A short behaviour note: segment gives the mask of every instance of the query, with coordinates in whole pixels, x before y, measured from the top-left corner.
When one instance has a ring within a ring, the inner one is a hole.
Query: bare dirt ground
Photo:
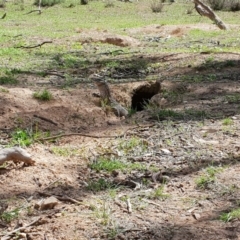
[[[50,131],[52,136],[62,134],[59,138],[48,141],[42,137],[26,148],[36,162],[34,166],[15,165],[10,162],[0,168],[0,211],[1,215],[0,226],[0,239],[49,239],[179,239],[240,239],[240,229],[238,217],[226,223],[220,220],[220,214],[237,208],[239,204],[239,158],[240,112],[239,107],[240,97],[240,64],[239,55],[234,53],[214,54],[215,60],[208,61],[210,53],[196,54],[159,54],[139,55],[135,57],[163,65],[150,71],[153,80],[162,80],[162,90],[156,103],[126,118],[119,118],[101,106],[99,99],[92,95],[98,91],[91,81],[75,84],[74,88],[60,89],[52,80],[52,76],[45,78],[32,75],[20,75],[18,86],[3,86],[0,95],[0,128],[2,149],[11,141],[11,133],[16,129],[26,129],[30,132],[43,131]],[[134,89],[147,81],[122,83],[109,84],[114,97],[124,105],[130,107]],[[99,162],[102,158],[117,159],[130,167],[111,171],[93,168],[91,164]],[[54,99],[46,103],[32,98],[34,92],[45,87],[53,93]],[[40,202],[54,195],[58,203],[53,209],[39,210]],[[206,167],[218,169],[202,188],[197,187],[196,179],[207,176]],[[167,108],[179,112],[179,115],[159,115],[159,108]],[[166,35],[172,32],[181,36],[186,33],[187,28],[177,30],[173,26]],[[158,28],[151,26],[145,29],[146,37]],[[134,29],[128,33],[133,37],[140,29]],[[126,68],[124,79],[128,78],[129,72]],[[36,220],[31,226],[20,229]],[[111,76],[120,75],[116,70]],[[7,234],[19,228],[15,234]],[[7,216],[12,219],[8,223]],[[91,69],[89,74],[95,71]]]

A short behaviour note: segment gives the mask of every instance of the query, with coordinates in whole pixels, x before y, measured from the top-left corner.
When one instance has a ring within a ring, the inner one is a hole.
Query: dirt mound
[[[79,41],[82,43],[87,43],[98,42],[110,44],[122,47],[129,47],[140,46],[141,43],[136,39],[128,36],[126,36],[110,33],[108,31],[92,30],[80,30],[80,29],[76,31],[79,33]]]

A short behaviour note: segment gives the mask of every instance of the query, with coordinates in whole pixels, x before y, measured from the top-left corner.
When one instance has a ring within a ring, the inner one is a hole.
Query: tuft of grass
[[[78,150],[73,148],[61,147],[52,147],[51,150],[55,155],[66,157],[76,155],[78,152]]]
[[[51,92],[50,92],[46,89],[42,90],[44,91],[35,92],[33,95],[34,98],[44,101],[49,101],[54,98],[53,97],[53,96]]]
[[[96,192],[102,191],[107,189],[111,189],[115,188],[115,185],[109,181],[106,180],[102,178],[100,178],[100,179],[96,181],[94,180],[88,182],[87,189],[91,191]]]
[[[231,211],[228,213],[222,213],[220,216],[220,220],[224,221],[225,222],[229,222],[235,219],[240,218],[240,208],[236,209],[235,209]]]
[[[209,186],[207,185],[215,181],[215,179],[209,176],[204,174],[205,175],[202,175],[198,178],[195,180],[195,182],[198,188],[205,189]]]
[[[6,211],[4,212],[0,215],[0,219],[4,221],[5,222],[9,223],[13,220],[19,217],[20,209],[21,208],[16,208],[10,211]]]
[[[125,170],[129,171],[134,170],[145,170],[148,168],[144,165],[139,163],[131,163],[127,162],[125,163],[120,161],[116,159],[115,160],[111,160],[106,158],[100,158],[96,163],[92,163],[90,166],[90,168],[99,172],[102,171],[111,172],[115,170]]]
[[[17,81],[12,73],[8,71],[6,71],[0,74],[0,84],[8,84],[12,85],[17,84],[18,81]]]
[[[163,185],[159,187],[152,192],[154,193],[151,193],[150,198],[164,200],[170,197],[170,195],[165,193],[164,192],[164,185]]]
[[[230,95],[226,95],[224,98],[224,100],[228,102],[230,104],[239,103],[240,101],[240,94],[236,93],[237,94]]]
[[[30,146],[28,145],[32,144],[33,140],[31,135],[30,135],[28,131],[20,129],[19,129],[15,131],[14,131],[12,135],[12,138],[11,145],[16,145],[16,144],[20,146]]]
[[[215,182],[215,178],[217,173],[221,172],[223,169],[222,167],[218,167],[210,166],[211,167],[207,167],[202,175],[198,177],[195,181],[196,184],[198,188],[205,189],[207,188],[209,184]]]
[[[126,154],[127,154],[132,151],[145,151],[148,143],[142,139],[134,136],[129,139],[125,139],[120,141],[118,145],[118,149]]]
[[[128,115],[129,117],[133,115],[137,112],[137,110],[132,108],[129,108],[128,111]]]
[[[224,120],[223,118],[222,124],[225,126],[233,125],[233,120],[230,118],[225,118]]]
[[[12,140],[11,138],[10,145],[12,146],[17,145],[25,147],[31,145],[34,141],[36,139],[43,137],[48,137],[49,135],[49,133],[47,131],[46,133],[38,131],[37,129],[33,132],[28,131],[23,129],[17,129],[11,134],[12,136]]]
[[[4,88],[0,88],[0,92],[5,93],[9,93],[9,90]]]

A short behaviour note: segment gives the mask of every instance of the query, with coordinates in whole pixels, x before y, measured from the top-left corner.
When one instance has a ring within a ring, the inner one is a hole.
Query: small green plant
[[[143,151],[146,147],[146,144],[141,139],[137,137],[132,137],[129,139],[125,139],[119,143],[118,148],[119,150],[123,150],[126,153],[130,152],[130,151],[135,149],[135,148],[139,147],[143,148]]]
[[[90,168],[95,170],[98,171],[105,170],[103,171],[111,172],[115,170],[121,170],[125,168],[126,166],[126,165],[118,160],[112,160],[104,158],[100,158],[97,162],[90,165]]]
[[[206,170],[207,174],[212,178],[215,177],[216,174],[224,170],[223,169],[222,167],[218,167],[210,166],[211,167],[207,167]]]
[[[162,109],[158,111],[157,116],[159,120],[174,119],[179,119],[183,118],[183,114],[180,113],[169,109]]]
[[[65,157],[76,155],[78,152],[78,150],[76,149],[64,147],[52,147],[51,150],[54,154]]]
[[[122,162],[117,159],[112,160],[110,159],[104,158],[100,158],[96,163],[92,163],[90,166],[90,168],[95,170],[99,172],[102,171],[113,172],[111,171],[118,170],[125,170],[129,171],[134,170],[145,170],[147,169],[145,165],[135,162],[136,163]]]
[[[87,189],[94,192],[98,192],[104,190],[114,188],[115,186],[114,184],[102,178],[101,177],[98,181],[93,180],[89,182],[88,183]]]
[[[49,132],[41,132],[36,129],[34,130],[36,131],[29,131],[22,129],[17,129],[10,135],[12,135],[12,139],[10,143],[11,146],[17,145],[22,146],[27,146],[31,145],[34,141],[35,140],[42,137],[48,137],[50,135]]]
[[[9,93],[9,90],[4,88],[0,88],[0,92],[5,93]]]
[[[235,219],[240,218],[240,208],[236,209],[235,209],[231,211],[228,213],[222,213],[220,216],[220,220],[224,221],[225,222],[229,222]]]
[[[204,174],[205,175],[202,175],[195,180],[195,182],[198,188],[205,189],[207,188],[208,184],[214,182],[215,180],[215,179],[209,176]]]
[[[165,194],[164,191],[164,185],[162,185],[162,186],[154,190],[150,197],[154,199],[157,199],[164,200],[170,197],[170,196],[169,194]]]
[[[30,135],[28,131],[20,129],[19,129],[15,131],[14,131],[12,135],[12,138],[11,145],[28,146],[33,142],[32,136]]]
[[[238,103],[240,102],[240,94],[235,94],[231,95],[226,95],[224,99],[226,101],[231,104]]]
[[[224,120],[223,118],[222,124],[225,126],[233,125],[233,120],[230,118],[225,118]]]
[[[129,117],[133,115],[137,112],[137,110],[132,108],[128,108],[128,115]]]
[[[17,218],[18,218],[20,212],[20,208],[17,208],[11,211],[7,211],[3,212],[0,216],[0,219],[8,223],[9,223],[13,220]]]
[[[195,180],[195,182],[198,188],[204,189],[208,187],[209,184],[215,182],[215,178],[216,174],[222,171],[223,169],[222,167],[218,167],[210,166],[211,167],[207,167],[202,175]]]
[[[151,4],[150,8],[151,7],[152,12],[157,13],[162,12],[164,6],[163,1],[164,0],[152,0]]]
[[[53,97],[53,96],[51,92],[50,92],[46,89],[42,90],[44,91],[35,92],[33,95],[34,98],[44,101],[49,101],[54,98]]]
[[[12,84],[17,84],[18,81],[14,78],[14,76],[11,72],[7,71],[3,71],[5,72],[1,72],[0,75],[0,84],[9,84],[14,85]]]

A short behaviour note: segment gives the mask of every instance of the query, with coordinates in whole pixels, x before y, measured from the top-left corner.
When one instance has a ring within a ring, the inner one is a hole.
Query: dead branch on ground
[[[42,138],[35,139],[35,141],[44,142],[44,141],[53,140],[59,138],[71,136],[80,136],[94,138],[120,138],[125,137],[128,132],[137,128],[151,127],[155,125],[153,124],[149,124],[151,125],[141,125],[130,128],[126,130],[123,134],[117,135],[97,135],[86,134],[80,133],[69,133],[61,134],[53,136]]]
[[[40,119],[50,123],[57,126],[58,124],[55,122],[47,118],[34,114],[33,116]]]
[[[23,14],[25,15],[30,14],[34,12],[38,12],[40,15],[42,13],[41,9],[36,9],[38,10],[31,10],[30,12]]]
[[[19,232],[33,225],[38,222],[41,218],[40,216],[39,218],[38,218],[25,226],[17,228],[14,230],[10,232],[9,232],[2,237],[1,240],[6,240],[11,239],[11,236],[15,233]]]
[[[45,41],[41,43],[33,46],[18,46],[14,48],[24,48],[28,49],[40,47],[45,44],[48,43],[54,43],[51,41]]]
[[[227,30],[228,28],[225,24],[213,11],[210,7],[206,5],[202,2],[199,0],[194,0],[195,8],[198,13],[202,16],[208,17],[210,19],[221,29],[223,30]]]

